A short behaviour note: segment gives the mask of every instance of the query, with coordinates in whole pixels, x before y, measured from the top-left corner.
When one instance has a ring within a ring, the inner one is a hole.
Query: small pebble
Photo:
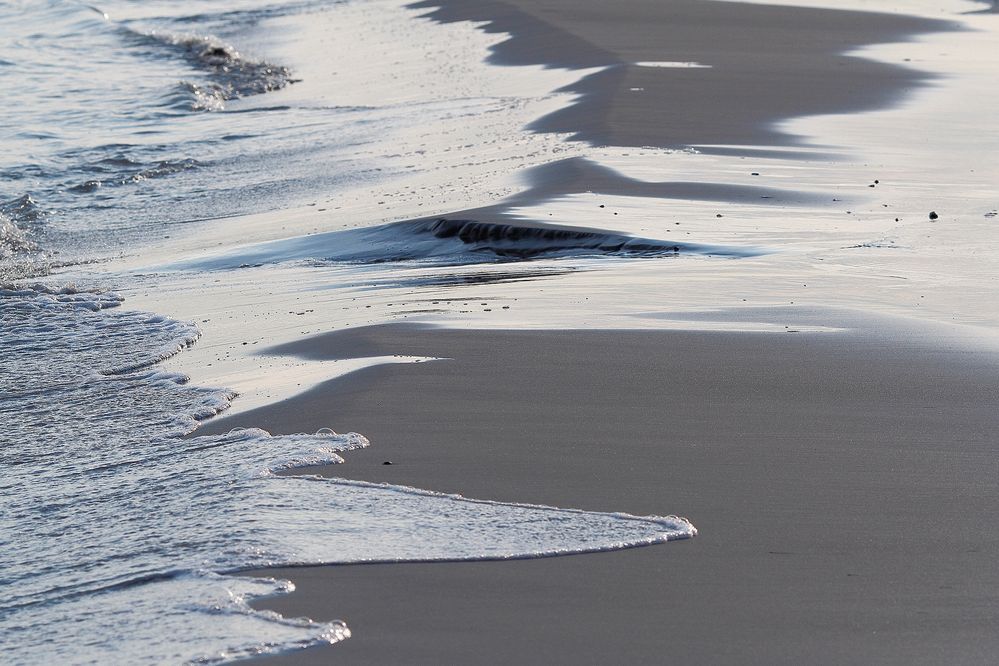
[[[934,220],[938,219],[939,216],[935,211],[931,211],[928,216],[930,220]]]
[[[393,462],[391,461],[385,461],[381,464],[386,465],[393,465]]]

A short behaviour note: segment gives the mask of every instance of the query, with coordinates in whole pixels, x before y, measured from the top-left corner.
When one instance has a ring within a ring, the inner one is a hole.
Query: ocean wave
[[[133,40],[145,45],[167,48],[180,56],[208,77],[206,81],[180,81],[178,87],[190,110],[207,111],[217,111],[223,109],[226,101],[277,90],[297,81],[289,68],[245,57],[234,47],[214,37],[156,31],[143,32],[124,28]]]
[[[191,158],[176,160],[162,160],[151,166],[145,166],[128,158],[120,157],[103,159],[94,169],[101,171],[110,171],[109,167],[115,167],[120,169],[109,177],[89,179],[85,182],[66,188],[71,192],[80,194],[93,192],[104,187],[116,187],[138,183],[146,180],[168,176],[204,166],[202,162]]]
[[[631,258],[669,257],[688,254],[734,257],[752,256],[759,252],[751,248],[708,245],[637,237],[617,232],[579,228],[488,222],[443,217],[393,223],[366,228],[330,232],[243,247],[222,255],[180,262],[170,268],[209,270],[236,268],[291,261],[334,262],[372,264],[392,262],[419,262],[431,265],[455,265],[556,258],[605,256]]]
[[[57,258],[60,253],[51,251],[45,242],[45,219],[51,214],[50,210],[43,208],[29,193],[0,204],[0,288],[5,284],[44,276],[59,268],[93,262],[95,260],[83,257],[75,258]]]
[[[581,254],[609,254],[635,256],[659,256],[665,254],[678,254],[681,250],[699,252],[704,249],[695,245],[648,239],[610,232],[553,227],[539,227],[479,222],[470,220],[440,218],[435,221],[415,224],[410,228],[414,235],[429,235],[438,240],[454,239],[461,243],[465,252],[492,254],[500,258],[525,259],[564,253]]]
[[[22,223],[30,223],[37,222],[48,214],[32,197],[29,193],[11,200],[0,203],[0,214],[12,220]]]

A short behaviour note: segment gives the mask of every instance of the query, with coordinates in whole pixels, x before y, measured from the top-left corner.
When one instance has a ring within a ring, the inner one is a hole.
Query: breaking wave
[[[33,223],[39,221],[47,214],[29,194],[25,194],[12,200],[0,204],[0,214],[12,220],[22,223]]]
[[[0,283],[32,276],[44,272],[44,262],[40,262],[40,246],[33,237],[35,228],[46,213],[29,194],[14,199],[0,204]]]
[[[142,32],[124,28],[138,43],[156,47],[167,47],[183,58],[190,64],[207,75],[207,80],[199,82],[183,81],[178,84],[189,110],[216,111],[223,109],[226,101],[280,89],[296,81],[289,68],[244,57],[232,46],[214,37],[156,31]]]
[[[432,265],[454,265],[553,258],[600,256],[631,257],[668,257],[689,254],[735,257],[750,256],[758,252],[749,248],[717,246],[643,238],[609,231],[535,225],[505,224],[462,219],[433,218],[318,234],[248,246],[220,255],[174,264],[172,268],[191,269],[226,269],[289,261],[310,260],[324,262],[375,263],[417,261]]]
[[[27,252],[33,250],[36,246],[29,238],[25,231],[0,212],[0,260],[4,259],[8,259],[20,253]]]
[[[196,159],[164,160],[149,167],[127,158],[109,159],[101,160],[101,164],[92,166],[95,170],[110,171],[112,175],[102,178],[94,178],[68,188],[69,191],[80,194],[93,192],[103,187],[115,187],[139,183],[150,179],[163,177],[204,166]]]

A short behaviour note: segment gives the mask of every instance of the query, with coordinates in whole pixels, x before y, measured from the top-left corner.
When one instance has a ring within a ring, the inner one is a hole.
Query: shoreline
[[[279,663],[654,662],[669,658],[708,663],[983,663],[997,651],[999,448],[998,168],[989,135],[999,40],[996,5],[856,0],[857,12],[814,8],[825,0],[627,0],[612,7],[591,0],[380,0],[260,9],[253,0],[207,12],[187,4],[111,17],[69,6],[25,18],[38,32],[8,70],[22,77],[53,54],[77,50],[79,63],[24,91],[28,106],[53,107],[51,136],[16,134],[40,150],[11,173],[18,195],[31,175],[46,194],[11,199],[0,214],[38,224],[60,293],[41,283],[14,294],[14,314],[38,310],[11,330],[14,378],[41,387],[12,395],[23,492],[14,493],[14,577],[27,584],[11,599],[14,661],[47,654],[221,660],[259,655]],[[69,467],[51,467],[52,444],[76,424]],[[79,266],[56,261],[61,242],[108,260]],[[64,83],[75,72],[84,81],[120,80],[119,94]],[[222,101],[231,72],[259,84]],[[125,144],[94,142],[88,126],[131,138]],[[184,105],[206,92],[221,94],[212,110]],[[80,14],[94,30],[59,32]],[[47,640],[61,618],[72,620],[60,641]],[[15,133],[34,122],[15,112]]]
[[[993,628],[999,620],[986,592],[995,586],[996,529],[988,526],[999,500],[989,489],[995,472],[994,432],[999,425],[994,382],[999,355],[923,341],[874,319],[863,332],[809,334],[618,331],[466,331],[394,325],[349,330],[297,343],[298,353],[335,359],[393,349],[454,360],[367,368],[283,403],[206,423],[208,431],[253,425],[287,433],[324,423],[368,432],[373,447],[346,455],[346,464],[303,472],[451,491],[482,499],[523,501],[586,509],[686,515],[700,530],[695,540],[612,553],[514,562],[351,565],[266,569],[249,573],[291,579],[299,590],[253,604],[289,616],[346,619],[355,636],[343,644],[266,659],[272,663],[381,662],[433,663],[478,654],[480,663],[541,659],[545,653],[585,662],[596,655],[648,659],[666,653],[695,662],[786,663],[791,661],[970,662],[998,647]],[[585,641],[580,636],[598,625],[603,632]]]

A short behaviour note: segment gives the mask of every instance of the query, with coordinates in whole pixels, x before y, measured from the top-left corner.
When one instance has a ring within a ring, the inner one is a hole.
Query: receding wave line
[[[225,269],[301,260],[369,264],[414,261],[435,265],[457,265],[550,258],[595,256],[646,257],[676,256],[684,253],[736,257],[756,255],[757,251],[750,248],[715,246],[636,237],[616,232],[566,227],[494,223],[463,219],[432,218],[300,237],[243,247],[222,255],[182,262],[171,267],[185,269]]]

